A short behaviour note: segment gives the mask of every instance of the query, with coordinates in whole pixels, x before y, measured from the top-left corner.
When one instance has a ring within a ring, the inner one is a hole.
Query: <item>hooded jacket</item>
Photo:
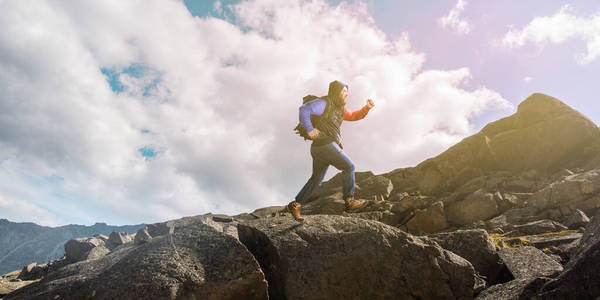
[[[320,132],[319,136],[313,140],[313,146],[319,146],[335,142],[342,148],[341,141],[340,127],[343,120],[353,121],[363,119],[370,109],[365,105],[362,109],[352,112],[348,111],[339,101],[339,95],[341,90],[348,85],[338,81],[334,81],[329,84],[328,95],[306,103],[300,107],[300,123],[307,131],[311,131],[315,126]]]
[[[336,80],[330,83],[328,93],[325,100],[326,104],[325,110],[315,125],[315,127],[321,132],[313,142],[313,146],[318,146],[328,144],[335,141],[342,149],[340,128],[343,120],[344,107],[339,100],[339,95],[343,88],[348,86]]]

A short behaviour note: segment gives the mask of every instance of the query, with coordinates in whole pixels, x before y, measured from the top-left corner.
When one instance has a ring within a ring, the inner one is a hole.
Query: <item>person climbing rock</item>
[[[286,206],[296,220],[301,221],[300,209],[316,188],[322,183],[329,165],[333,166],[342,171],[343,195],[345,202],[345,211],[350,212],[364,206],[366,201],[354,199],[355,185],[354,164],[342,149],[340,129],[343,120],[352,121],[363,119],[374,105],[373,100],[368,99],[366,104],[362,109],[352,112],[345,108],[346,100],[348,93],[348,85],[336,80],[330,83],[327,96],[321,97],[305,103],[299,108],[300,125],[312,141],[310,152],[313,160],[311,177],[297,195],[294,200]]]

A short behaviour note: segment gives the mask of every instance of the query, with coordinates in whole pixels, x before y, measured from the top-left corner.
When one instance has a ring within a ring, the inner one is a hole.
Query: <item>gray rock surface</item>
[[[597,270],[600,270],[600,213],[597,213],[587,227],[578,245],[574,250],[569,261],[565,267],[565,271],[539,289],[536,296],[542,299],[597,299],[600,295],[600,275]]]
[[[41,280],[7,295],[4,299],[84,299],[88,298],[101,299],[267,299],[267,284],[256,260],[239,241],[228,235],[224,234],[205,224],[206,217],[191,217],[175,221],[173,225],[173,234],[153,238],[150,242],[137,246],[132,243],[120,247],[105,257],[68,265],[49,274]]]
[[[74,263],[86,259],[89,251],[96,247],[105,245],[104,241],[100,239],[92,237],[93,238],[80,238],[69,240],[64,246],[65,251],[66,259],[69,263]]]
[[[479,229],[473,230],[460,230],[452,232],[433,234],[427,236],[436,242],[444,249],[451,251],[468,260],[479,274],[485,276],[489,284],[497,283],[504,266],[498,254],[494,243],[485,230]]]
[[[537,248],[529,246],[524,247],[512,248],[507,248],[501,249],[498,253],[502,260],[514,277],[518,279],[523,278],[534,278],[544,276],[548,277],[556,275],[564,270],[561,264],[554,260]]]
[[[345,206],[344,200],[342,198],[342,192],[336,193],[329,196],[312,201],[307,204],[303,204],[301,210],[302,214],[307,215],[323,214],[336,215],[340,215],[344,212]]]
[[[449,223],[459,225],[463,225],[475,222],[475,221],[486,220],[499,214],[499,210],[492,194],[488,193],[483,190],[478,190],[478,191],[469,196],[464,200],[450,204],[446,210],[446,217]]]
[[[170,222],[166,222],[151,224],[147,225],[147,229],[150,236],[154,238],[155,237],[166,235],[170,233],[174,233],[172,232],[173,226],[172,221],[168,221]]]
[[[377,222],[339,216],[316,215],[305,217],[304,223],[298,223],[290,218],[262,219],[239,224],[239,237],[259,261],[269,282],[269,294],[271,299],[467,299],[472,298],[474,282],[474,270],[470,263],[451,252],[444,250],[435,243],[425,238],[415,237],[397,229]]]
[[[342,190],[342,173],[340,172],[327,181],[322,183],[312,194],[307,201],[307,203],[324,197],[328,197],[336,193],[340,193]],[[357,194],[360,190],[361,181],[362,181],[375,175],[370,171],[365,172],[355,172],[355,180],[357,184],[356,189]],[[306,204],[305,202],[301,204]]]
[[[386,200],[390,195],[390,194],[393,189],[393,185],[390,179],[383,176],[371,176],[366,179],[359,182],[361,188],[359,192],[355,195],[357,199],[367,199],[371,200],[376,196],[383,196]]]
[[[577,229],[581,227],[584,227],[588,225],[590,221],[589,217],[583,212],[580,210],[576,210],[573,214],[566,218],[566,220],[562,223],[570,229]]]
[[[146,227],[139,230],[138,231],[135,236],[134,240],[134,244],[136,245],[140,245],[144,243],[149,242],[152,238],[152,237],[149,233],[147,227]]]
[[[342,214],[345,216],[363,219],[368,220],[372,220],[376,221],[392,226],[397,226],[401,218],[397,215],[388,211],[370,211],[368,212],[356,213],[346,214]]]
[[[539,208],[558,207],[562,205],[572,204],[576,205],[592,197],[593,195],[598,193],[600,188],[600,170],[595,169],[589,171],[568,176],[553,183],[536,192],[531,199],[532,204]]]
[[[512,236],[532,235],[553,232],[563,231],[568,229],[567,227],[557,222],[550,220],[539,220],[523,224],[510,226],[510,230],[513,231]]]
[[[89,260],[101,258],[110,253],[109,249],[103,245],[99,245],[99,246],[93,248],[87,252],[82,260]]]
[[[131,240],[127,234],[128,233],[120,232],[112,232],[109,236],[109,244],[116,246],[122,245],[131,241]]]
[[[416,210],[413,218],[409,220],[406,224],[407,228],[412,231],[416,232],[431,233],[440,231],[448,227],[445,214],[443,202],[439,201],[430,206],[429,208],[422,210]]]
[[[524,300],[529,299],[534,299],[535,291],[530,291],[533,284],[540,286],[549,280],[545,278],[527,278],[520,278],[501,284],[494,285],[480,293],[475,299],[480,300],[496,300],[500,299],[505,300],[516,300],[520,299]],[[530,295],[528,297],[524,295]]]
[[[486,221],[486,227],[491,230],[497,228],[501,228],[505,230],[505,231],[510,230],[508,227],[513,225],[517,225],[537,220],[536,219],[537,209],[532,207],[526,207],[522,208],[516,208],[510,209],[506,211],[502,214]]]

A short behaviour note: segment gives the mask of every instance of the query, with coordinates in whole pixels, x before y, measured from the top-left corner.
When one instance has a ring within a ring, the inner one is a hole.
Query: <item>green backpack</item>
[[[304,138],[304,140],[310,140],[310,138],[305,128],[299,123],[298,124],[293,130],[296,131],[294,132]],[[311,94],[304,97],[303,98],[303,104],[316,99],[322,98],[326,97],[318,97],[314,95]],[[316,124],[320,116],[311,116],[311,122],[312,124]]]

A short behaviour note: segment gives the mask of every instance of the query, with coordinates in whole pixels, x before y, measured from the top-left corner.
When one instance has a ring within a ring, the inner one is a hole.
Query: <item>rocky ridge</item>
[[[210,214],[148,225],[133,236],[114,234],[73,240],[65,245],[66,258],[50,264],[46,271],[36,273],[34,266],[6,275],[0,284],[28,279],[32,283],[7,295],[4,299],[63,298],[110,298],[116,295],[131,299],[153,295],[160,298],[253,299],[295,299],[336,298],[381,299],[395,298],[412,299],[531,299],[597,298],[600,294],[600,280],[594,271],[600,260],[600,159],[600,131],[596,125],[558,100],[542,94],[535,94],[525,100],[514,115],[489,124],[480,132],[413,168],[405,168],[378,175],[371,172],[357,172],[357,198],[368,199],[368,205],[353,214],[344,213],[340,174],[324,183],[303,207],[305,223],[294,222],[283,206],[261,208],[249,213],[232,216]]]

